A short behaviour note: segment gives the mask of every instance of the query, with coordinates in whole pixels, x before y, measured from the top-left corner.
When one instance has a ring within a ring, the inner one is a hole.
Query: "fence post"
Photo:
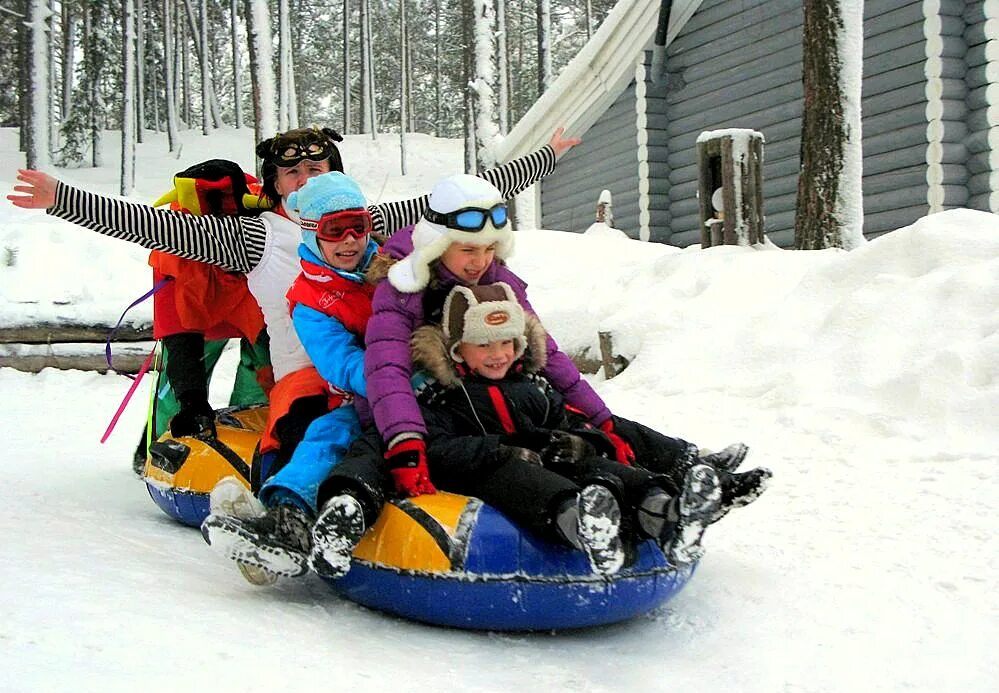
[[[696,143],[699,172],[698,181],[698,197],[700,214],[702,247],[724,244],[737,245],[750,245],[764,242],[764,223],[762,189],[763,133],[746,129],[727,129],[700,133]]]

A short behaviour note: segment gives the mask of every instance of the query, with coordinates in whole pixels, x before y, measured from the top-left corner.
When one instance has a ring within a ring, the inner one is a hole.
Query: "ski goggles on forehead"
[[[334,149],[329,142],[314,141],[309,143],[295,142],[275,142],[272,148],[272,155],[271,160],[275,165],[285,167],[293,166],[306,159],[317,162],[329,159]]]
[[[430,222],[440,224],[453,229],[475,232],[482,230],[487,220],[491,221],[494,227],[501,228],[508,222],[507,204],[500,203],[488,209],[472,207],[463,208],[449,213],[440,213],[428,208],[423,215]]]
[[[361,240],[372,231],[372,221],[370,213],[363,209],[333,212],[324,215],[318,220],[301,219],[301,229],[314,231],[319,239],[331,242],[339,242],[351,237]]]

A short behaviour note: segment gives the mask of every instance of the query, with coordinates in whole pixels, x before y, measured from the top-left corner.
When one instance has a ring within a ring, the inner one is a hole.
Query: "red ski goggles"
[[[301,229],[314,231],[319,239],[330,242],[339,242],[344,240],[349,236],[359,240],[362,239],[372,231],[372,219],[370,213],[365,209],[353,209],[324,214],[319,220],[313,220],[301,219]]]

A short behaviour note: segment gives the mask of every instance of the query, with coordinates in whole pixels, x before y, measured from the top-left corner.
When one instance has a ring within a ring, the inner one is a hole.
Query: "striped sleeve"
[[[497,187],[504,198],[508,199],[518,194],[554,171],[556,160],[554,151],[548,144],[539,150],[500,166],[483,172],[481,176]],[[400,229],[416,223],[429,204],[429,194],[421,197],[369,206],[375,232],[390,236]]]
[[[149,249],[167,252],[183,258],[212,264],[228,271],[248,273],[259,263],[266,241],[267,227],[261,219],[253,217],[221,217],[199,216],[155,208],[90,193],[59,183],[57,187],[55,205],[47,210],[49,214],[108,236],[138,244]]]

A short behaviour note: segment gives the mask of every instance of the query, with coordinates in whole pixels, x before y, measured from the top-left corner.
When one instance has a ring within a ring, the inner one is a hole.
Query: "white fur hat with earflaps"
[[[480,246],[496,245],[496,258],[505,259],[513,253],[513,234],[509,222],[497,229],[489,218],[480,231],[467,231],[451,228],[429,221],[425,216],[415,226],[412,234],[413,251],[389,269],[388,278],[392,286],[401,292],[414,293],[425,289],[430,279],[430,264],[441,256],[452,243],[465,243]],[[458,174],[444,179],[435,185],[430,196],[429,207],[434,212],[445,214],[469,207],[487,210],[505,201],[498,189],[486,180],[472,175]]]

